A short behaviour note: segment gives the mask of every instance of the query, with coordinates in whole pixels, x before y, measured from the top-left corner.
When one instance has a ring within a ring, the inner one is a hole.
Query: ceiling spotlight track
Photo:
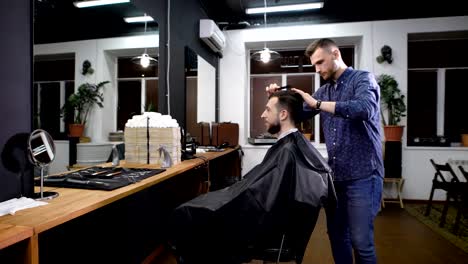
[[[77,8],[84,8],[96,6],[107,5],[114,4],[127,3],[131,1],[129,0],[87,0],[85,1],[77,1],[73,3]]]
[[[144,15],[146,16],[125,17],[124,20],[127,23],[136,23],[147,22],[151,22],[155,20],[150,16]]]
[[[313,3],[304,4],[284,5],[279,5],[270,7],[258,8],[247,8],[246,11],[247,14],[259,14],[264,13],[279,12],[300,11],[310,10],[323,8],[324,4],[323,2],[315,2]]]

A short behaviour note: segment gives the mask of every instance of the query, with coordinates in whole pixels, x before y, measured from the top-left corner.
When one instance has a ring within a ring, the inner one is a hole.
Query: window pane
[[[75,79],[74,75],[75,71],[75,59],[66,59],[48,60],[40,61],[41,57],[35,56],[34,67],[34,81],[36,82],[43,81],[48,82],[52,81],[69,80],[73,80]]]
[[[34,85],[32,94],[33,108],[33,112],[32,119],[33,129],[41,128],[49,132],[54,139],[58,139],[65,138],[68,132],[67,128],[68,124],[63,122],[60,116],[61,103],[61,99],[67,99],[69,95],[74,92],[74,83],[75,65],[74,54],[59,54],[57,55],[38,55],[34,56]],[[64,83],[64,89],[61,89],[61,83]],[[73,117],[71,117],[71,123]]]
[[[468,86],[465,80],[468,75],[468,69],[456,69],[452,70],[446,70],[445,96],[444,131],[445,136],[449,137],[450,142],[461,142],[461,133],[468,133],[468,109],[467,105],[468,93]]]
[[[186,122],[187,128],[186,126],[186,131],[191,132],[193,136],[199,137],[200,135],[196,135],[192,133],[199,131],[197,129],[197,95],[198,79],[195,75],[195,77],[186,77]],[[201,138],[196,139],[201,142]]]
[[[407,107],[408,105],[407,118],[408,123],[407,130],[408,146],[414,145],[414,138],[431,138],[437,136],[437,71],[408,71],[408,94]]]
[[[412,139],[417,136],[431,138],[426,145],[431,145],[438,134],[447,137],[449,142],[460,142],[460,134],[468,128],[468,119],[464,118],[467,114],[468,110],[464,107],[468,91],[462,76],[468,74],[467,64],[468,54],[465,49],[468,44],[468,31],[451,31],[447,32],[413,33],[408,35],[408,67],[414,70],[409,70],[408,85],[408,144],[413,143]]]
[[[65,102],[68,98],[70,98],[68,97],[74,93],[75,85],[74,81],[68,81],[66,82],[65,83],[65,97],[64,95]],[[73,124],[74,122],[74,115],[68,115],[64,121],[64,132],[65,130],[64,136],[68,135],[69,133],[69,132],[68,124]],[[62,120],[61,122],[63,122]]]
[[[37,95],[38,93],[37,101],[36,116],[38,117],[37,122],[38,128],[43,129],[50,133],[52,137],[56,138],[60,133],[60,82],[55,82],[53,83],[42,83],[38,86]]]
[[[158,110],[158,79],[154,79],[156,80],[145,80],[146,84],[146,97],[145,108],[147,111],[149,110],[157,112]]]
[[[123,78],[144,77],[157,77],[158,75],[158,64],[144,68],[141,65],[133,63],[130,58],[119,58],[118,61],[118,78]]]
[[[265,87],[272,83],[281,84],[281,78],[280,74],[275,76],[271,76],[259,77],[252,76],[250,82],[250,106],[251,104],[250,113],[250,137],[256,137],[266,132],[265,126],[263,121],[261,115],[265,108],[265,106],[268,100],[268,97],[265,91]]]
[[[251,74],[257,74],[280,73],[291,73],[306,72],[310,72],[314,71],[313,67],[310,67],[310,60],[304,54],[304,50],[293,50],[291,51],[278,51],[281,55],[281,59],[274,60],[267,63],[260,62],[255,60],[251,59],[250,65],[251,69]]]
[[[340,46],[339,48],[343,60],[347,66],[355,68],[354,50],[354,46],[345,46],[347,47]]]
[[[68,82],[63,82],[65,89],[63,92],[61,88],[61,82],[48,82],[34,83],[33,90],[33,129],[43,129],[49,132],[54,139],[60,139],[65,137],[68,133],[68,124],[73,122],[73,116],[71,116],[63,123],[60,114],[60,110],[62,106],[60,103],[61,98],[67,99],[74,91],[74,84],[73,80]]]
[[[315,68],[311,66],[310,59],[304,54],[306,46],[304,49],[298,50],[278,50],[281,56],[281,59],[271,61],[265,64],[265,63],[257,61],[251,59],[250,64],[251,70],[251,74],[261,74],[284,73],[294,73],[311,72],[315,72]],[[343,60],[348,66],[354,67],[354,46],[339,46]]]
[[[422,41],[408,42],[408,68],[432,68],[455,67],[461,67],[466,66],[466,62],[468,61],[468,52],[464,52],[468,46],[468,39],[448,39],[442,40]]]
[[[118,100],[117,123],[117,130],[124,130],[126,121],[131,118],[135,115],[141,114],[141,81],[138,80],[134,81],[118,81]]]
[[[315,85],[314,76],[315,68],[311,67],[309,58],[304,55],[305,48],[300,50],[287,50],[279,51],[282,57],[281,59],[270,62],[266,64],[251,59],[250,64],[251,75],[250,86],[250,138],[256,137],[266,132],[263,120],[260,117],[264,109],[267,99],[265,91],[265,87],[271,83],[282,84],[281,79],[284,73],[288,81],[286,83],[298,88],[307,87],[307,92],[312,94],[315,90],[314,85]],[[354,67],[354,46],[339,46],[343,60],[348,66]],[[314,131],[314,119],[302,124],[299,128],[304,129],[306,133],[310,132],[312,134]],[[320,142],[324,143],[323,133],[320,131]],[[309,77],[301,76],[300,73],[311,74]],[[322,79],[321,85],[325,83]]]

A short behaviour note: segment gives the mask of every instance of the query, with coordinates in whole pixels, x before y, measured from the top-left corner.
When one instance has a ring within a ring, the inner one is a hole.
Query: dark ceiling
[[[311,24],[368,21],[395,19],[418,18],[451,16],[468,15],[468,9],[463,1],[455,0],[447,0],[436,2],[431,1],[409,0],[267,0],[267,6],[307,3],[322,1],[324,2],[324,8],[319,10],[287,13],[270,13],[266,16],[268,25],[289,24],[302,24],[306,23]],[[224,26],[229,24],[229,28],[243,27],[244,21],[253,26],[263,25],[263,14],[257,15],[249,15],[245,14],[245,9],[251,7],[264,7],[264,0],[200,0],[209,17]]]
[[[76,8],[73,4],[74,0],[34,0],[34,43],[39,44],[89,39],[117,37],[136,35],[140,35],[144,33],[144,23],[126,23],[122,17],[140,16],[145,15],[144,11],[138,9],[133,5],[129,3],[103,6],[90,8]],[[158,30],[158,26],[156,22],[148,22],[147,27],[147,32],[154,32]]]
[[[34,42],[38,44],[88,39],[136,35],[144,33],[144,24],[128,24],[123,21],[124,16],[144,15],[144,11],[138,9],[131,4],[122,4],[78,9],[73,4],[74,0],[34,0]],[[468,9],[462,0],[445,0],[436,5],[429,1],[399,0],[324,0],[324,8],[319,10],[287,13],[271,13],[267,15],[268,25],[306,24],[333,23],[413,18],[437,17],[450,16],[468,15]],[[215,20],[222,29],[229,29],[264,26],[263,15],[245,15],[245,9],[249,7],[261,7],[265,4],[263,0],[199,0],[200,5],[211,19]],[[318,0],[267,0],[267,6],[303,3],[310,3]],[[148,32],[154,32],[158,30],[157,23],[148,23]],[[183,3],[182,0],[175,3]],[[409,7],[410,2],[413,6]]]

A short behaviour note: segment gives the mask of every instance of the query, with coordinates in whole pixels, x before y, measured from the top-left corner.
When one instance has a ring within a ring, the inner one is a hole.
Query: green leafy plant
[[[73,123],[78,124],[86,124],[87,119],[91,110],[94,105],[98,105],[101,109],[103,106],[103,102],[104,100],[103,95],[99,90],[106,84],[110,81],[105,81],[97,84],[85,83],[80,85],[77,92],[69,96],[67,100],[61,110],[62,116],[69,117],[74,114],[74,118]]]
[[[155,105],[151,102],[149,102],[149,104],[144,107],[145,111],[148,112],[156,112],[157,110]]]
[[[406,111],[405,96],[401,94],[401,92],[398,87],[398,83],[393,76],[386,74],[380,74],[377,79],[378,85],[380,86],[381,96],[381,102],[383,106],[381,109],[381,114],[384,126],[389,125],[397,125],[401,121],[401,117],[404,117]],[[386,121],[383,110],[388,110],[388,122]]]

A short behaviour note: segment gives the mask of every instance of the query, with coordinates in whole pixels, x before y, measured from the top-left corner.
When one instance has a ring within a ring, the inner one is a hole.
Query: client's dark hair
[[[279,109],[286,109],[289,113],[290,117],[293,121],[296,124],[302,121],[301,119],[301,115],[303,108],[303,103],[304,101],[301,95],[292,91],[287,90],[289,91],[279,91],[274,93],[269,96],[269,98],[276,97],[278,98],[278,102],[277,104]]]

